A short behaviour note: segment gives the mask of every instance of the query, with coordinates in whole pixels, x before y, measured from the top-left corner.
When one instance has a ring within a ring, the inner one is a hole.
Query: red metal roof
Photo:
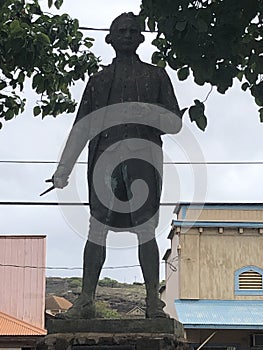
[[[47,334],[47,330],[39,328],[32,325],[28,323],[24,322],[4,313],[0,312],[0,336],[42,336]]]

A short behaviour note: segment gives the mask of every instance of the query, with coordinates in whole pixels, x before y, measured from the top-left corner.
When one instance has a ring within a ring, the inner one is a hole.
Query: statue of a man
[[[125,122],[114,128],[108,128],[90,140],[89,146],[88,174],[90,211],[91,215],[89,233],[84,252],[82,293],[73,306],[68,312],[59,316],[63,318],[94,318],[96,314],[94,301],[96,288],[106,254],[106,238],[109,229],[115,231],[129,231],[137,234],[138,240],[139,259],[146,287],[146,318],[167,317],[163,310],[164,304],[159,298],[159,255],[157,243],[155,237],[155,229],[158,223],[158,212],[160,200],[162,182],[155,169],[147,163],[143,165],[137,162],[136,156],[131,156],[130,163],[124,159],[120,166],[114,171],[111,178],[107,179],[107,169],[101,169],[105,180],[105,187],[109,181],[114,194],[120,201],[128,201],[132,195],[130,190],[133,180],[143,178],[147,175],[147,181],[151,194],[151,199],[146,204],[143,211],[122,215],[115,211],[102,205],[95,190],[93,174],[96,163],[102,153],[106,151],[111,144],[128,138],[145,139],[156,144],[161,150],[162,142],[160,137],[163,132],[147,125],[138,125]],[[91,113],[104,107],[123,103],[134,102],[151,104],[160,106],[176,114],[177,118],[176,133],[181,129],[181,113],[169,78],[164,69],[142,62],[136,54],[137,47],[145,40],[136,17],[133,13],[123,13],[112,22],[109,33],[106,37],[106,42],[112,45],[116,53],[116,57],[111,64],[91,77],[85,89],[77,115],[59,164],[53,178],[55,188],[62,188],[67,185],[69,175],[77,159],[87,140],[74,131],[75,126]],[[138,152],[137,141],[135,147],[131,147],[131,152]],[[162,162],[162,154],[156,155]]]

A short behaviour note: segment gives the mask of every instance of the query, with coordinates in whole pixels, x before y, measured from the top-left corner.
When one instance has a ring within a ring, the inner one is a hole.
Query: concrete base
[[[41,341],[37,344],[37,350],[174,350],[172,349],[183,350],[188,349],[188,345],[183,338],[183,327],[179,322],[173,319],[115,319],[96,319],[90,320],[80,319],[78,320],[49,320],[47,325],[48,335]]]
[[[48,320],[47,325],[48,334],[74,332],[119,334],[136,334],[140,333],[145,334],[171,334],[177,337],[183,337],[183,327],[181,323],[173,319],[159,318],[154,319],[88,319],[66,320],[55,319],[53,320]]]

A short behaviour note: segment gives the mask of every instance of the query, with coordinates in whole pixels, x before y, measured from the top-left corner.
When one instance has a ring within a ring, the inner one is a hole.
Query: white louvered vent
[[[260,273],[250,270],[252,271],[247,271],[240,274],[239,277],[239,289],[244,290],[258,289],[262,289],[262,276]]]

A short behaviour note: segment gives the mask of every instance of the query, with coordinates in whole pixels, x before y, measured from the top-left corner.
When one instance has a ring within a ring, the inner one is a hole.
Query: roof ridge
[[[46,307],[48,303],[52,303],[52,300],[55,303],[57,307],[62,308],[65,306],[71,307],[73,305],[69,300],[62,296],[53,295],[49,294],[51,295],[47,295],[45,299]]]

